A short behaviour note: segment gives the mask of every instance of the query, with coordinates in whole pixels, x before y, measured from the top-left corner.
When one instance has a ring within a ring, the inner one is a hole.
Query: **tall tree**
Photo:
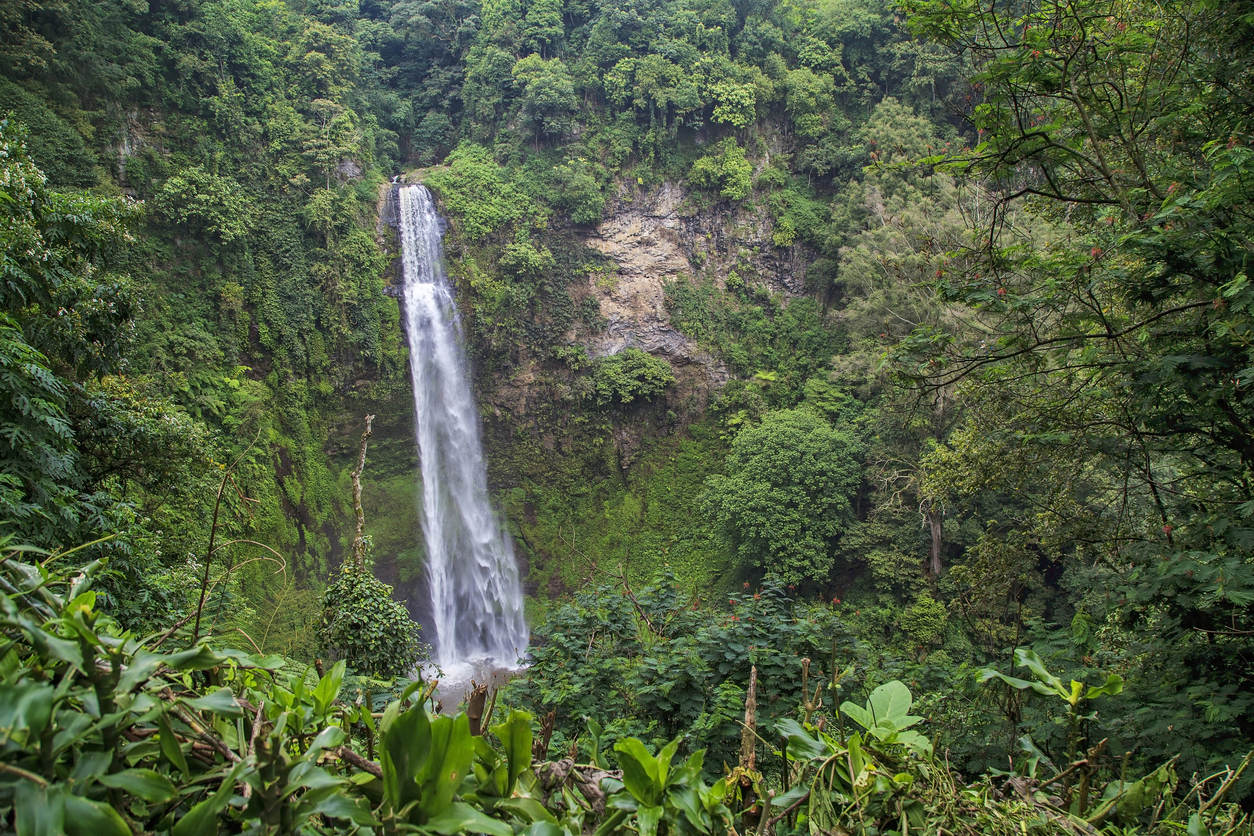
[[[825,583],[832,569],[834,541],[853,518],[849,501],[861,478],[859,462],[860,444],[851,436],[836,430],[814,411],[799,409],[770,413],[760,425],[743,430],[733,442],[725,476],[713,476],[707,482],[707,511],[730,529],[744,563],[760,567],[790,583]]]
[[[965,385],[969,400],[996,402],[998,417],[969,450],[1035,448],[1065,490],[1038,490],[1042,527],[1074,518],[1077,505],[1120,524],[1097,544],[1071,543],[1071,553],[1088,556],[1089,588],[1114,590],[1112,618],[1158,640],[1193,681],[1192,714],[1232,718],[1248,731],[1254,705],[1236,696],[1254,675],[1254,561],[1251,556],[1254,504],[1254,289],[1248,281],[1254,235],[1254,158],[1248,146],[1254,82],[1245,70],[1254,21],[1251,3],[1171,2],[1155,5],[1078,0],[1031,4],[915,1],[906,4],[917,32],[952,44],[975,65],[967,116],[979,142],[951,158],[953,171],[987,181],[998,198],[974,219],[972,240],[943,267],[936,284],[943,297],[978,312],[979,326],[957,333],[917,330],[898,352],[906,375],[921,386]],[[1053,233],[1043,237],[1015,219],[1011,209],[1021,205],[1053,222]],[[1116,479],[1098,490],[1083,473],[1096,462]]]
[[[132,211],[127,203],[82,195],[63,195],[46,189],[44,176],[27,155],[24,128],[4,119],[0,123],[0,453],[0,516],[17,524],[24,535],[42,542],[58,542],[78,517],[77,492],[82,485],[67,404],[80,383],[117,369],[134,304],[125,278],[104,271],[110,251],[126,238],[125,224]]]

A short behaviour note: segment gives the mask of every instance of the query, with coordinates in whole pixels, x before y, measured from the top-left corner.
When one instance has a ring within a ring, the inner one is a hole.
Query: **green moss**
[[[401,583],[412,581],[421,575],[425,555],[421,546],[422,536],[419,514],[420,484],[416,467],[405,472],[380,478],[371,476],[368,470],[363,481],[363,508],[366,519],[366,533],[372,538],[374,554],[380,574]],[[411,455],[405,458],[412,463],[415,459]]]
[[[583,454],[562,461],[548,479],[531,479],[505,494],[503,506],[530,558],[530,581],[540,597],[580,587],[590,579],[602,580],[624,570],[633,583],[645,583],[662,567],[669,566],[682,583],[706,589],[735,582],[732,554],[713,527],[702,519],[698,502],[705,478],[722,466],[724,444],[708,425],[697,425],[669,437],[647,437],[627,471],[605,467],[598,444],[589,444]]]

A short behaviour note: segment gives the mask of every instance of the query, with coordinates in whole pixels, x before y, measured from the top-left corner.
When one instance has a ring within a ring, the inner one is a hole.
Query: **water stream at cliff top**
[[[523,617],[522,593],[511,543],[489,501],[478,411],[470,388],[469,371],[454,294],[444,269],[441,239],[443,226],[429,191],[420,185],[399,188],[399,226],[403,259],[403,283],[422,486],[421,519],[426,548],[432,619],[427,635],[447,682],[465,683],[473,675],[516,667],[529,637]]]

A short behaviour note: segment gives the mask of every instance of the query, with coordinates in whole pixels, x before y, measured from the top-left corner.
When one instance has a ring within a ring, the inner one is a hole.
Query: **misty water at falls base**
[[[477,409],[470,386],[469,373],[454,296],[444,269],[441,244],[442,224],[429,191],[421,185],[400,187],[398,198],[398,226],[402,246],[405,311],[415,406],[416,432],[422,481],[421,514],[432,615],[424,636],[432,645],[445,688],[452,692],[468,686],[472,678],[481,684],[517,667],[529,638],[523,615],[522,593],[511,543],[489,501]]]

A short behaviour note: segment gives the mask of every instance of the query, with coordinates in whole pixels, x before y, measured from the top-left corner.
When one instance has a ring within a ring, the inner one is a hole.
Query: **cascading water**
[[[511,545],[489,503],[477,408],[472,395],[456,304],[444,268],[441,242],[442,224],[428,189],[419,185],[399,188],[399,228],[403,254],[404,290],[422,484],[422,516],[435,635],[432,639],[439,665],[455,678],[465,678],[468,667],[514,668],[526,647],[528,635],[523,617],[521,588]]]

